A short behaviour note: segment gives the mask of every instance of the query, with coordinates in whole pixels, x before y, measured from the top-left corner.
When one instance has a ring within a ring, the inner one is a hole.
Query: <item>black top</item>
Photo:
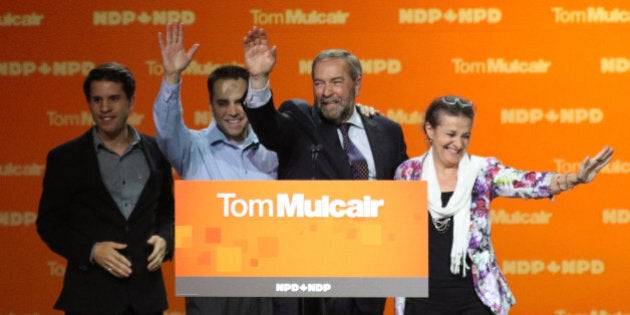
[[[451,216],[447,229],[441,232],[436,229],[430,218],[429,223],[429,294],[431,298],[438,297],[470,295],[472,297],[477,298],[473,285],[471,270],[467,270],[465,278],[460,274],[455,275],[450,272],[450,256],[453,238],[453,219]],[[442,205],[445,206],[454,193],[452,192],[442,192]],[[469,266],[473,265],[468,256],[467,261]]]

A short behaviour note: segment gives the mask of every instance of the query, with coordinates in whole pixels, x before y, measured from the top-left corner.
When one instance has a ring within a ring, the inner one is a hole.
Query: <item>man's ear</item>
[[[362,76],[360,76],[356,79],[354,88],[355,90],[355,98],[359,96],[362,82]]]

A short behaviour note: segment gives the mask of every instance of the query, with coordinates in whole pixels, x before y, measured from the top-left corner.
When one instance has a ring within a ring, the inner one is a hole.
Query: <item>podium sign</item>
[[[175,184],[176,216],[175,239],[175,262],[176,296],[301,297],[380,297],[393,296],[428,297],[428,220],[425,181],[191,181],[177,180]]]

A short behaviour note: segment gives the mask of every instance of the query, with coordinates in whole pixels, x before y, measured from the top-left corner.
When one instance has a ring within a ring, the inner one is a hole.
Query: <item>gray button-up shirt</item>
[[[121,156],[110,150],[105,145],[101,138],[98,136],[96,127],[93,128],[94,141],[101,177],[104,184],[120,210],[127,220],[130,216],[148,179],[150,172],[147,160],[141,147],[140,137],[137,131],[133,127],[128,126],[129,130],[133,135],[133,142]]]

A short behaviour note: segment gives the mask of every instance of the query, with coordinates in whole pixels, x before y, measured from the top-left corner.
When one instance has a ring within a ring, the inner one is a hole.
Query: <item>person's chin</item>
[[[228,129],[228,135],[233,138],[241,137],[244,133],[244,129],[242,128],[238,129]]]
[[[458,163],[462,160],[463,156],[458,156],[451,158],[451,159],[454,165],[455,164],[460,164]]]
[[[337,108],[329,108],[327,109],[322,109],[322,113],[325,118],[330,121],[338,121],[341,115],[341,111]]]
[[[113,123],[99,123],[98,125],[97,123],[98,130],[105,133],[111,133],[115,132],[117,128],[116,127]],[[119,129],[121,129],[120,127]]]

